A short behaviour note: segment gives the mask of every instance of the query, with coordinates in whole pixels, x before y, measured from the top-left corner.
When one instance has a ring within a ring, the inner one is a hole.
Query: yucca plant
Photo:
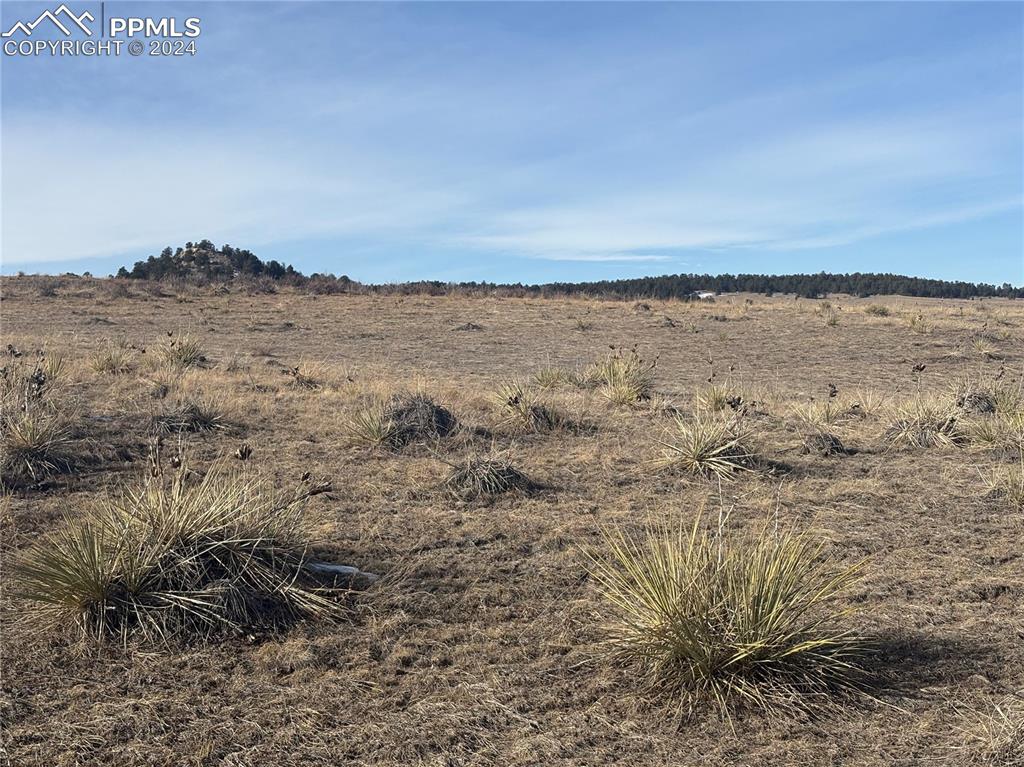
[[[886,402],[886,397],[876,389],[868,388],[859,388],[854,393],[846,410],[847,414],[853,417],[875,417],[882,411]]]
[[[884,440],[891,445],[909,447],[956,447],[967,443],[967,433],[958,422],[958,415],[953,404],[944,397],[929,396],[921,396],[910,402],[894,408],[892,416],[884,434]]]
[[[157,356],[164,364],[173,369],[182,370],[203,365],[206,361],[204,347],[199,339],[187,333],[168,333],[168,337],[157,349]]]
[[[972,341],[972,346],[976,353],[987,360],[999,360],[1003,359],[1003,355],[995,345],[985,338],[977,338]]]
[[[394,395],[385,402],[373,402],[352,414],[345,423],[345,427],[354,443],[370,447],[397,450],[414,443],[435,443],[453,433],[459,424],[452,413],[423,394],[407,395]]]
[[[0,418],[0,485],[15,486],[27,481],[36,481],[49,474],[69,470],[72,464],[71,453],[72,433],[63,413],[32,404],[25,408],[12,408]]]
[[[697,409],[712,413],[718,413],[730,409],[737,410],[743,403],[743,397],[737,388],[728,383],[712,383],[698,390],[696,397],[696,405]]]
[[[105,375],[121,375],[129,372],[134,368],[135,353],[126,343],[108,341],[93,356],[90,362],[92,370],[98,374]]]
[[[543,389],[552,389],[567,383],[570,379],[565,370],[555,367],[546,367],[537,371],[533,376],[533,382],[539,387]]]
[[[921,334],[927,334],[931,332],[933,328],[933,323],[929,320],[925,318],[923,314],[918,314],[916,315],[911,315],[907,321],[909,327],[913,332]]]
[[[640,356],[636,347],[626,351],[617,348],[605,359],[590,366],[583,374],[584,382],[596,384],[608,400],[616,404],[634,404],[650,398],[654,388],[654,373],[658,360],[645,360]]]
[[[661,456],[653,462],[657,468],[678,470],[705,478],[731,479],[737,472],[754,470],[758,457],[749,443],[751,435],[750,431],[743,429],[739,418],[727,419],[705,414],[696,414],[690,418],[676,416],[675,427],[665,439],[661,441],[662,449]]]
[[[397,426],[388,413],[384,403],[375,402],[354,411],[345,422],[344,426],[352,442],[359,445],[374,448],[385,448],[390,449],[398,447],[399,430]]]
[[[255,628],[276,628],[299,619],[332,618],[341,610],[330,589],[323,589],[307,568],[310,557],[301,502],[324,488],[318,485],[283,500],[276,497],[267,485],[252,475],[215,466],[201,481],[189,481],[190,473],[182,466],[169,481],[161,473],[139,488],[108,499],[80,521],[67,521],[60,531],[24,553],[13,568],[18,595],[51,614],[58,624],[75,626],[89,637],[117,637],[124,641],[136,633],[148,639],[211,635]]]
[[[757,533],[707,532],[699,516],[692,526],[649,526],[643,537],[628,537],[619,531],[603,530],[604,551],[588,554],[589,570],[605,600],[604,627],[607,637],[606,649],[613,659],[635,669],[642,690],[673,699],[687,715],[708,702],[726,716],[738,706],[752,706],[771,713],[795,708],[811,711],[832,692],[854,691],[864,679],[857,663],[865,646],[843,622],[851,611],[838,601],[842,593],[859,578],[860,566],[837,568],[824,554],[824,546],[807,534],[773,530],[767,524]]]
[[[494,397],[495,404],[501,409],[503,421],[525,431],[549,431],[562,425],[564,419],[550,407],[541,402],[535,391],[519,381],[509,381],[499,387]]]

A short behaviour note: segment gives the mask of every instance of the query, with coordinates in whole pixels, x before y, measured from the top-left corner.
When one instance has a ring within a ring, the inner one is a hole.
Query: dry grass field
[[[3,438],[2,740],[7,764],[44,766],[483,765],[1024,765],[1024,494],[1020,447],[1024,434],[1024,304],[1003,300],[806,299],[734,295],[707,303],[361,295],[254,294],[198,289],[176,295],[88,279],[41,291],[29,277],[3,281],[2,336],[5,376],[32,370],[44,349],[45,398],[62,423],[56,459],[26,469],[15,450],[17,406],[8,403]],[[196,478],[218,462],[286,493],[315,487],[301,510],[317,560],[354,566],[382,577],[350,582],[338,617],[224,634],[91,638],[20,593],[17,568],[46,550],[52,536],[125,487],[139,487],[157,463],[177,462],[179,449]],[[862,568],[836,599],[843,623],[865,641],[860,690],[770,710],[697,704],[688,714],[673,693],[651,690],[633,664],[606,651],[608,608],[591,562],[605,555],[611,530],[633,538],[653,528],[695,524],[714,532],[786,529],[813,536],[830,568]],[[694,474],[671,450],[696,414],[740,435],[752,458],[737,472]],[[393,394],[427,396],[459,421],[436,440],[403,445],[381,414]],[[649,389],[636,396],[587,374],[610,355],[629,360],[632,349],[653,367]],[[507,472],[479,475],[480,457]]]

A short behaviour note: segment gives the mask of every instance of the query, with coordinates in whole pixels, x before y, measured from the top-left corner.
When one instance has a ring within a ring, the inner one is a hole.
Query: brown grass
[[[89,450],[88,462],[5,491],[0,500],[2,722],[5,757],[16,765],[485,765],[707,765],[715,767],[968,765],[961,708],[991,713],[1024,684],[1020,575],[1021,513],[979,478],[1018,466],[1011,416],[954,410],[970,441],[963,449],[891,449],[882,438],[894,407],[949,394],[956,378],[971,376],[1014,388],[1024,362],[1017,338],[1024,327],[1024,303],[838,297],[841,323],[827,328],[813,301],[786,296],[721,296],[713,306],[648,300],[651,312],[635,312],[631,301],[306,294],[282,287],[275,293],[221,295],[208,287],[166,286],[162,298],[132,283],[129,296],[110,300],[105,282],[62,278],[56,297],[43,298],[16,278],[3,278],[3,335],[33,368],[38,347],[65,357],[49,407],[71,414],[72,451]],[[825,544],[820,561],[840,572],[866,559],[862,580],[835,597],[833,608],[859,612],[847,625],[875,641],[876,702],[812,706],[816,721],[742,713],[727,724],[710,715],[679,723],[675,698],[651,694],[635,666],[601,657],[607,606],[579,550],[602,551],[602,529],[640,540],[647,526],[690,529],[699,509],[718,499],[719,483],[650,469],[661,439],[674,439],[675,416],[690,420],[694,392],[707,385],[709,356],[721,381],[737,381],[757,404],[742,417],[764,459],[791,465],[787,473],[740,471],[720,489],[732,511],[728,531],[758,530],[770,512],[783,530],[802,530]],[[191,397],[218,400],[233,427],[187,433],[192,470],[201,475],[219,458],[260,475],[279,497],[330,475],[334,489],[309,499],[301,516],[320,558],[386,575],[375,595],[356,598],[350,621],[259,627],[220,641],[153,648],[134,631],[127,647],[112,642],[99,651],[45,627],[13,592],[12,563],[60,530],[86,522],[106,497],[149,471],[150,416]],[[422,392],[460,420],[458,432],[410,443],[409,449],[369,451],[352,443],[345,421],[370,402],[387,404],[395,392]],[[538,393],[544,403],[590,428],[538,431],[498,427],[493,393],[501,381],[527,379],[542,366],[568,372]],[[635,343],[656,365],[651,400],[611,409],[597,384],[577,385],[572,373]],[[544,493],[507,492],[466,504],[441,488],[450,463],[486,456],[490,446],[526,476],[544,481]],[[831,382],[839,412],[876,392],[864,414],[834,419],[830,429],[851,452],[841,458],[800,451],[806,433],[793,408],[825,397]],[[171,371],[154,356],[168,329],[190,328],[213,364]],[[88,362],[114,334],[140,350],[135,371],[96,376]],[[970,339],[1005,329],[1011,338],[991,340],[1005,359],[991,362],[970,350]],[[317,390],[295,385],[282,371],[293,366],[325,383]],[[982,444],[974,430],[993,424],[999,444]],[[905,319],[919,314],[930,332],[914,333]],[[870,302],[890,307],[890,318],[864,313]],[[243,439],[252,451],[245,462],[233,457]],[[155,382],[169,386],[163,400],[150,397]],[[484,331],[451,332],[471,320]]]

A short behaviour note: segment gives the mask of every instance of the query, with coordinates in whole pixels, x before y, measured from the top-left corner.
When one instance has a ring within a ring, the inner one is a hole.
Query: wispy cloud
[[[8,267],[123,254],[134,257],[198,236],[254,248],[314,238],[376,245],[394,255],[387,271],[366,258],[369,277],[451,252],[469,260],[517,259],[513,268],[551,272],[541,263],[636,268],[671,264],[688,253],[753,252],[825,251],[902,234],[980,222],[1022,210],[1020,44],[997,18],[963,44],[955,25],[931,24],[934,41],[908,44],[899,29],[932,23],[929,8],[772,8],[759,27],[747,24],[738,9],[697,6],[570,6],[548,9],[564,34],[555,39],[536,35],[534,13],[518,7],[302,5],[264,4],[242,8],[227,32],[204,34],[204,57],[160,69],[115,68],[116,84],[102,112],[81,95],[94,72],[85,62],[58,62],[69,74],[42,97],[40,72],[19,61],[4,70],[3,163],[3,260]],[[873,53],[841,54],[821,40],[819,26],[799,24],[804,15],[828,21],[841,15],[843,40],[870,42]],[[245,44],[269,35],[305,35],[309,60]],[[348,271],[347,253],[339,246],[335,263],[315,263],[313,269]],[[175,102],[140,102],[132,93],[175,93]],[[686,14],[692,38],[663,21]],[[55,145],[82,148],[73,161],[53,153]],[[878,13],[892,26],[892,38],[879,34]]]

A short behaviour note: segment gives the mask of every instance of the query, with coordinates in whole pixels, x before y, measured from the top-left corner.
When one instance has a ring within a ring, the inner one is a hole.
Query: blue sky
[[[108,272],[171,245],[204,237],[292,263],[305,272],[327,271],[374,283],[415,279],[522,281],[581,280],[685,272],[889,271],[934,277],[1024,285],[1023,5],[1016,3],[283,3],[106,3],[106,15],[199,16],[203,22],[195,58],[2,58],[2,270]],[[3,2],[3,28],[58,4]],[[69,3],[73,10],[99,12],[99,3]]]

